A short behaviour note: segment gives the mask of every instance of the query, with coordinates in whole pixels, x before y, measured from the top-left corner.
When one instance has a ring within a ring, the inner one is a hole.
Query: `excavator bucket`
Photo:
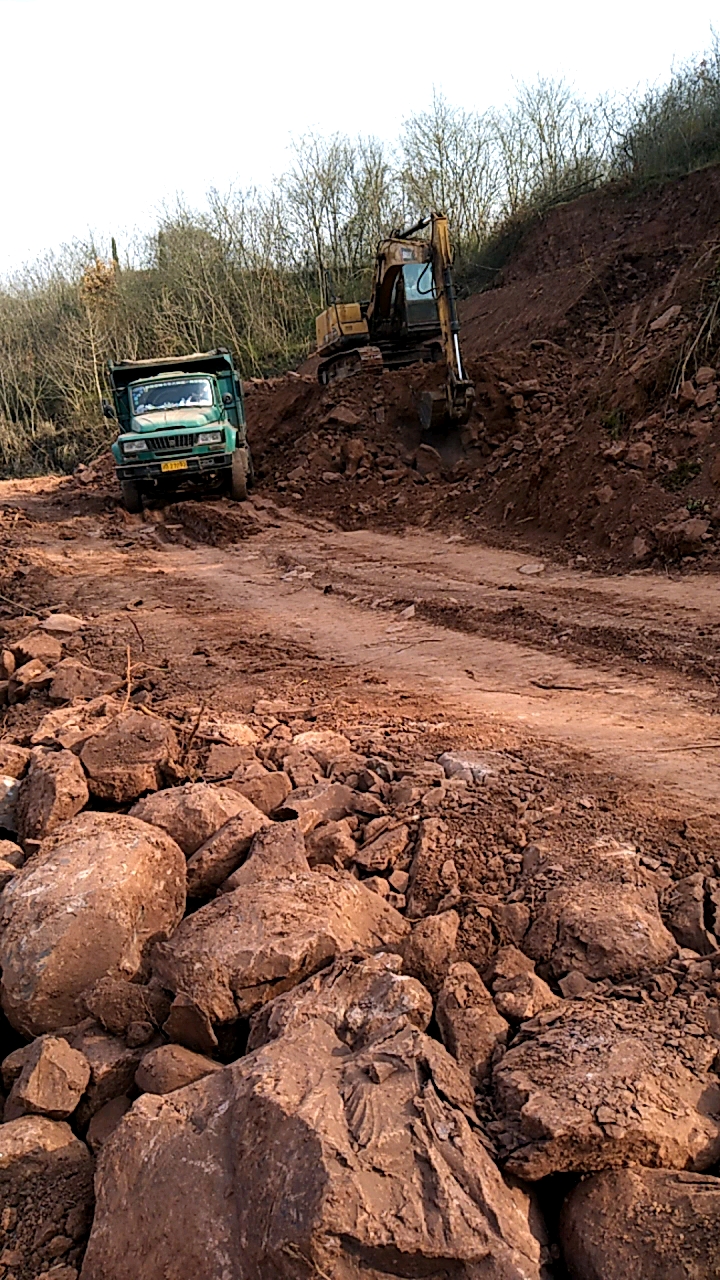
[[[418,410],[421,427],[425,432],[451,422],[461,425],[469,420],[475,397],[475,385],[468,379],[459,380],[454,378],[448,378],[444,389],[424,392],[421,397]]]

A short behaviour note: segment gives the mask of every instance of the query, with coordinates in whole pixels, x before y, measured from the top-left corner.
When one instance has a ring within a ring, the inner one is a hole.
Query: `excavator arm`
[[[448,418],[459,423],[466,422],[470,416],[475,396],[474,384],[465,374],[459,340],[459,323],[452,271],[452,257],[447,216],[434,212],[403,234],[410,236],[431,225],[430,257],[447,373],[445,386],[442,391],[425,392],[421,398],[420,409],[421,426],[427,430]]]

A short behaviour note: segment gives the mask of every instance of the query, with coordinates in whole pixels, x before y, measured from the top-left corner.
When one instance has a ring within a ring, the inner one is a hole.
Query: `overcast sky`
[[[372,134],[393,141],[405,116],[428,105],[435,86],[455,105],[484,109],[512,98],[514,82],[562,75],[587,97],[663,80],[672,66],[708,46],[718,0],[686,0],[680,9],[661,0],[610,0],[586,5],[576,0],[519,0],[483,4],[470,0],[389,4],[387,0],[300,0],[214,0],[203,4],[190,0],[0,0],[0,127],[2,131],[0,206],[0,274],[91,230],[105,238],[114,232],[121,244],[135,229],[148,229],[161,205],[179,193],[200,205],[208,188],[265,184],[286,166],[290,139],[309,130]]]

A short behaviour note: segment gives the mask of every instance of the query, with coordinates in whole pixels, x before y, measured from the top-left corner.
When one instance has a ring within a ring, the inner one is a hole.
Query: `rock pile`
[[[22,741],[0,742],[3,790],[0,905],[5,1111],[0,1133],[0,1276],[9,1280],[162,1280],[170,1275],[219,1280],[329,1276],[351,1280],[450,1275],[469,1280],[551,1280],[563,1265],[574,1280],[619,1276],[631,1261],[639,1277],[661,1276],[664,1259],[693,1280],[716,1275],[720,1145],[719,887],[708,868],[675,876],[628,844],[604,836],[560,850],[517,835],[518,853],[487,857],[486,891],[477,891],[457,831],[502,794],[517,802],[516,764],[501,752],[446,751],[437,759],[410,759],[365,730],[310,727],[282,703],[259,702],[243,724],[216,717],[192,768],[178,726],[113,694],[107,673],[74,669],[71,698],[50,709]],[[44,663],[47,700],[63,671],[62,643],[51,629],[14,646],[17,659]],[[563,1174],[563,1211],[543,1223],[546,1181]]]

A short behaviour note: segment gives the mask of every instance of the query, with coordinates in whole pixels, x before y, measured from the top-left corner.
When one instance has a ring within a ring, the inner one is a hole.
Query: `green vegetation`
[[[668,492],[678,492],[692,482],[702,471],[702,461],[698,459],[682,459],[677,465],[675,469],[662,477],[661,484]]]
[[[456,247],[458,281],[465,290],[486,287],[508,260],[534,221],[553,205],[613,180],[636,186],[667,178],[720,159],[720,47],[716,38],[708,54],[674,73],[668,84],[623,103],[581,101],[565,84],[544,80],[522,89],[507,110],[482,114],[457,110],[437,95],[427,111],[408,118],[395,152],[374,140],[307,137],[298,142],[290,170],[267,192],[210,193],[203,212],[180,206],[163,217],[154,232],[119,256],[114,244],[77,243],[56,256],[30,266],[0,287],[0,475],[67,469],[103,450],[112,429],[100,415],[104,361],[229,346],[245,377],[279,373],[301,360],[312,347],[314,316],[327,300],[327,270],[337,297],[366,297],[376,239],[433,208],[448,212]]]

